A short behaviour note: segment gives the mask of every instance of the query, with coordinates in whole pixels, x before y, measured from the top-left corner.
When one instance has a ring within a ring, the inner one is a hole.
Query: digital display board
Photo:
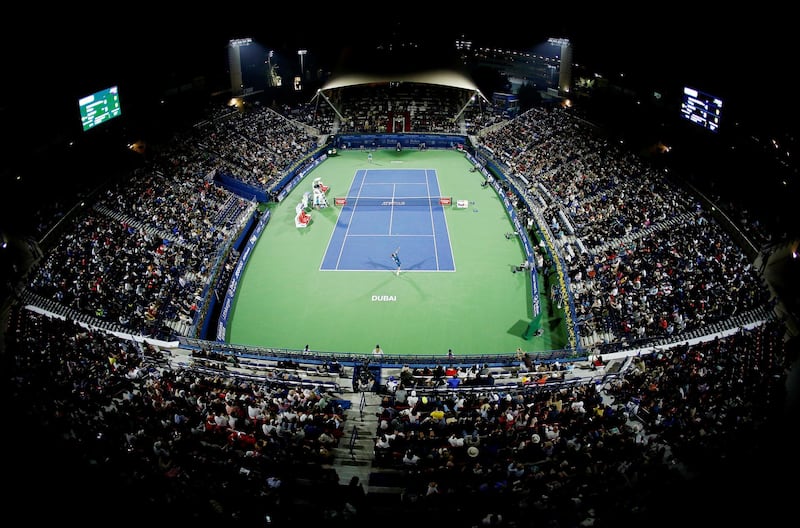
[[[79,99],[78,103],[83,131],[86,131],[99,125],[109,120],[121,115],[121,109],[118,90],[118,86],[113,86]]]
[[[714,132],[718,131],[720,124],[723,102],[720,98],[716,97],[704,92],[688,87],[684,87],[680,111],[682,118],[701,127]]]

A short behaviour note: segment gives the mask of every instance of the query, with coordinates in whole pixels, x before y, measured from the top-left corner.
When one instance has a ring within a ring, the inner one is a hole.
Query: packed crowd
[[[787,366],[782,323],[772,322],[730,337],[631,358],[630,367],[604,384],[494,386],[475,373],[485,391],[428,392],[428,383],[412,385],[413,376],[389,387],[369,387],[387,392],[375,435],[375,464],[403,472],[402,510],[438,520],[489,525],[558,527],[635,524],[662,514],[675,521],[674,501],[687,501],[685,490],[701,494],[706,483],[722,484],[710,474],[732,475],[730,463],[747,464],[781,437],[772,434]],[[116,511],[120,497],[133,500],[132,509],[158,511],[163,521],[216,520],[252,525],[273,514],[291,518],[289,497],[301,492],[317,498],[320,509],[295,518],[327,519],[342,516],[347,507],[336,478],[323,470],[344,432],[343,410],[325,389],[288,386],[289,379],[242,380],[225,368],[228,358],[198,357],[193,365],[176,367],[165,353],[150,344],[124,340],[17,307],[7,336],[13,395],[32,433],[31,445],[48,452],[37,469],[65,455],[71,471],[91,471],[95,511]],[[560,231],[570,231],[585,251],[563,253],[577,313],[618,343],[682,333],[763,304],[769,300],[750,262],[709,214],[661,176],[592,134],[587,127],[559,110],[535,109],[482,138],[483,148],[529,185],[526,189]],[[267,186],[315,145],[312,136],[269,109],[252,108],[242,113],[218,113],[173,143],[157,148],[148,169],[136,171],[124,185],[110,186],[44,257],[27,285],[31,291],[102,320],[112,320],[143,337],[167,337],[175,323],[191,323],[218,267],[227,278],[237,256],[226,248],[255,206],[212,183],[216,171],[225,171],[249,184]],[[699,515],[706,522],[730,516],[720,502]],[[50,475],[63,486],[69,477]],[[771,468],[746,468],[764,475]]]
[[[337,120],[338,118],[335,111],[325,99],[321,97],[317,97],[309,102],[300,102],[293,104],[286,103],[276,106],[275,111],[291,120],[306,126],[316,129],[320,135],[329,135],[335,133]]]
[[[471,390],[406,389],[403,383],[374,387],[384,395],[375,432],[374,472],[391,471],[402,490],[398,502],[389,504],[383,515],[395,510],[433,522],[448,522],[454,526],[480,526],[487,519],[501,526],[668,526],[691,512],[693,522],[722,522],[755,513],[765,522],[783,513],[780,505],[791,489],[779,487],[790,470],[782,454],[790,439],[782,411],[788,359],[782,322],[774,321],[729,337],[630,357],[625,368],[599,385],[593,381]],[[341,485],[331,464],[333,450],[346,434],[346,418],[337,396],[316,386],[298,386],[277,375],[256,381],[235,376],[236,359],[199,350],[189,364],[173,362],[169,352],[17,307],[7,337],[12,398],[20,412],[16,423],[26,432],[21,449],[30,459],[20,483],[60,492],[49,503],[67,506],[79,498],[91,504],[92,516],[121,515],[120,500],[129,505],[123,521],[222,522],[237,527],[263,523],[266,516],[285,523],[323,520],[334,526],[370,520],[379,503],[355,509],[350,487]],[[756,503],[767,498],[779,503],[764,511]],[[39,519],[65,514],[52,511],[36,513]],[[733,509],[731,498],[751,501]],[[302,508],[304,496],[315,508]],[[83,485],[69,487],[79,475]]]
[[[88,330],[74,322],[50,318],[19,307],[13,316],[6,346],[13,359],[9,367],[13,400],[23,405],[21,421],[27,444],[18,446],[25,453],[41,450],[28,467],[41,469],[48,477],[38,487],[49,492],[54,481],[74,481],[71,488],[61,488],[59,497],[48,497],[48,503],[65,505],[79,499],[90,505],[91,515],[112,514],[123,517],[118,522],[149,518],[155,522],[223,520],[236,526],[263,525],[265,515],[278,513],[287,499],[305,479],[322,488],[329,479],[321,465],[330,462],[333,448],[344,434],[345,421],[341,405],[330,392],[313,386],[288,385],[279,375],[257,381],[237,379],[228,368],[229,360],[198,352],[197,363],[178,365],[170,361],[169,353],[151,345],[116,338],[111,334]]]
[[[653,338],[678,335],[768,304],[769,296],[750,259],[715,220],[680,187],[597,134],[595,130],[560,107],[532,109],[498,130],[484,135],[481,145],[527,186],[526,190],[541,217],[552,218],[550,228],[565,247],[558,257],[564,259],[577,317],[584,322],[584,333],[601,335],[602,344],[645,342]]]
[[[278,182],[288,169],[300,159],[309,154],[317,147],[317,138],[311,130],[267,107],[247,104],[240,108],[215,108],[209,117],[193,128],[193,144],[198,148],[213,155],[224,164],[219,170],[229,173],[238,180],[262,189],[268,189]]]
[[[316,145],[315,140],[298,125],[269,109],[248,106],[242,111],[225,107],[212,107],[200,125],[177,133],[171,141],[151,147],[146,165],[133,171],[126,179],[112,183],[96,198],[93,207],[81,218],[71,219],[74,225],[60,238],[32,275],[28,283],[28,290],[103,321],[112,321],[132,333],[164,339],[195,324],[198,312],[232,241],[255,211],[256,204],[227,191],[213,182],[219,172],[231,173],[242,182],[265,187],[272,183],[286,168]]]
[[[463,119],[456,120],[461,109],[469,100],[471,94],[462,89],[441,85],[403,82],[364,86],[354,86],[341,89],[338,94],[332,96],[332,101],[340,106],[340,112],[344,120],[340,120],[338,132],[353,133],[421,132],[444,133],[462,133]]]
[[[786,448],[782,407],[787,360],[783,339],[785,329],[780,321],[729,337],[629,358],[629,367],[597,386],[594,381],[576,385],[559,383],[534,390],[505,389],[480,392],[407,390],[402,382],[386,392],[375,433],[375,465],[403,470],[403,510],[459,526],[477,526],[490,514],[504,526],[669,526],[694,509],[692,525],[720,523],[742,514],[727,500],[735,495],[761,497],[781,484],[774,481],[747,484],[764,486],[759,494],[734,489],[761,470],[773,480],[773,465],[763,466],[755,460],[765,450]],[[691,504],[694,499],[702,504],[695,509]],[[713,483],[717,489],[703,489]]]
[[[201,178],[177,174],[157,173],[142,169],[137,171],[124,183],[109,187],[83,216],[74,219],[72,225],[45,256],[31,275],[27,286],[29,291],[102,321],[111,321],[134,334],[167,339],[176,329],[176,324],[192,324],[225,246],[241,229],[255,208],[255,204],[248,202]]]

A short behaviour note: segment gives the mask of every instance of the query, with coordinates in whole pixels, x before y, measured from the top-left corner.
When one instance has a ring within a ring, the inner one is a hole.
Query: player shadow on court
[[[431,256],[410,266],[405,266],[401,269],[401,273],[405,270],[415,270],[432,271],[436,271],[434,267],[428,267],[422,268],[424,263],[435,260],[433,256]]]
[[[385,270],[390,271],[394,273],[396,270],[396,266],[392,263],[378,262],[371,258],[367,260],[367,268],[365,269],[372,270]]]
[[[377,261],[371,258],[367,260],[366,270],[386,270],[395,273],[397,269],[393,262],[389,262]],[[437,271],[433,268],[423,268],[423,264],[429,261],[433,260],[433,255],[409,266],[403,265],[400,270],[400,274],[402,275],[404,271],[411,271],[415,270],[428,271]]]
[[[378,284],[373,288],[369,292],[370,295],[382,295],[386,293],[388,288],[389,288],[394,284],[398,284],[398,280],[402,281],[404,278],[402,274],[398,277],[394,276],[393,271],[391,276],[387,275],[384,275],[385,278],[381,280],[380,284]],[[402,284],[410,284],[415,285],[414,288],[418,289],[414,281],[409,281]]]
[[[422,261],[410,266],[402,266],[400,270],[401,277],[405,271],[427,271],[434,272],[437,270],[430,268],[423,268],[422,264],[426,261]],[[368,260],[369,264],[373,266],[373,267],[369,269],[380,270],[386,270],[396,274],[397,269],[396,266],[390,264],[388,265],[384,263],[378,263],[372,260]]]
[[[395,276],[395,269],[387,269],[391,276],[385,274],[385,279],[383,279],[379,285],[375,287],[371,293],[378,294],[384,292],[386,287],[392,284],[396,284],[398,280],[402,280],[406,279],[411,275],[402,273],[402,269],[399,276]],[[419,295],[419,299],[423,301],[427,299],[431,292],[428,291],[421,288],[417,281],[412,280],[408,280],[403,284],[411,285],[411,288]]]
[[[306,235],[311,231],[314,219],[312,217],[312,220],[307,226],[303,227],[297,227],[293,219],[292,222],[292,226],[301,236],[305,236]]]
[[[520,319],[507,329],[506,333],[513,336],[518,337],[523,337],[527,331],[530,321]]]

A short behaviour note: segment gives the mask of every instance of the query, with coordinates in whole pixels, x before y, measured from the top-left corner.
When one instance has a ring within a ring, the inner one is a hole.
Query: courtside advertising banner
[[[246,265],[253,248],[267,224],[270,218],[270,210],[266,209],[263,214],[253,233],[249,238],[245,247],[237,263],[232,275],[221,310],[218,322],[216,339],[220,342],[225,342],[227,322],[236,292],[241,274]]]

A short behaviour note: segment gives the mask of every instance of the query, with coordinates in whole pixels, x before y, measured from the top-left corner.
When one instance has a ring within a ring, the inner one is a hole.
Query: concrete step
[[[348,401],[352,404],[345,412],[345,436],[341,438],[338,446],[333,449],[334,460],[331,466],[336,472],[340,484],[347,485],[353,477],[358,477],[360,481],[365,487],[373,470],[372,465],[374,458],[374,444],[378,421],[376,414],[382,399],[379,395],[372,393],[363,393],[355,391],[342,391],[340,398]]]

